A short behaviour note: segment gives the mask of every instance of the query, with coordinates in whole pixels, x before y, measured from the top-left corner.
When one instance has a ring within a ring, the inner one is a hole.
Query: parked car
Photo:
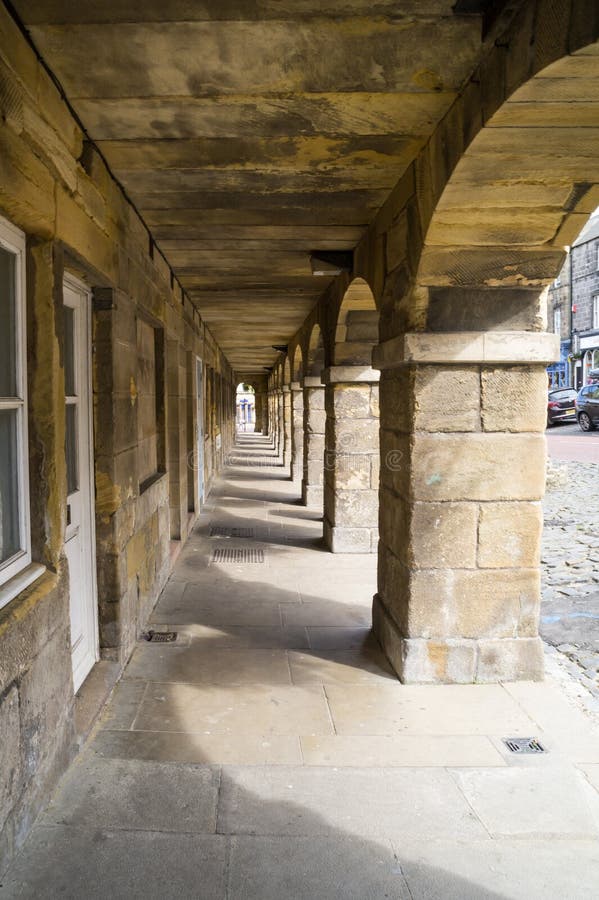
[[[599,423],[599,383],[585,385],[579,392],[576,399],[576,413],[579,426],[583,431],[587,432],[595,429]]]
[[[552,389],[548,393],[547,422],[547,426],[549,427],[562,422],[576,422],[576,415],[575,402],[577,395],[576,389],[571,388]]]

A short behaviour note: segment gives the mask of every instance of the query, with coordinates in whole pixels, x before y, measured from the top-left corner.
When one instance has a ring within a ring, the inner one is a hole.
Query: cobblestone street
[[[551,461],[548,468],[547,490],[544,502],[544,529],[542,559],[542,583],[541,634],[547,645],[548,667],[551,672],[560,669],[570,675],[590,693],[578,695],[588,709],[599,715],[599,488],[596,463]]]

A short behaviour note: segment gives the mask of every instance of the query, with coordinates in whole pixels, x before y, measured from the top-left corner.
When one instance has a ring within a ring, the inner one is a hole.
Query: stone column
[[[283,465],[290,468],[292,452],[292,398],[290,386],[285,386],[282,388],[283,422]]]
[[[304,438],[304,395],[302,385],[298,382],[292,382],[291,387],[292,423],[292,445],[291,468],[291,478],[295,481],[301,481],[303,470]]]
[[[326,432],[324,466],[324,537],[327,547],[333,552],[366,553],[376,552],[378,543],[379,437],[379,373],[368,366],[349,365],[332,367],[324,370],[322,379],[325,383]]]
[[[284,399],[282,387],[278,387],[276,393],[276,399],[277,405],[276,409],[277,417],[277,455],[281,462],[283,462],[285,433],[284,408]]]
[[[305,505],[322,508],[324,491],[323,482],[326,412],[325,407],[324,387],[319,376],[305,376],[304,381],[304,456],[302,490],[302,501]]]
[[[381,370],[381,471],[379,583],[373,611],[374,631],[403,682],[489,682],[540,679],[543,675],[543,652],[538,633],[540,594],[540,546],[545,465],[546,365],[560,353],[556,336],[529,332],[475,332],[467,333],[406,334],[378,346],[373,363]]]
[[[277,431],[278,421],[276,401],[276,395],[273,387],[268,393],[268,412],[269,434],[275,451],[277,447]]]

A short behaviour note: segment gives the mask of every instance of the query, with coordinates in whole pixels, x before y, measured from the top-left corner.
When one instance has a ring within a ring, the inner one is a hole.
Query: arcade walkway
[[[377,564],[371,556],[329,554],[322,549],[319,513],[298,504],[298,492],[262,435],[240,436],[236,456],[214,489],[153,616],[153,630],[178,632],[174,644],[140,643],[100,722],[0,887],[1,898],[204,898],[214,900],[433,898],[596,898],[599,881],[599,737],[555,683],[459,686],[401,686],[369,638],[368,625]],[[544,756],[510,756],[500,738],[537,737],[549,750]]]

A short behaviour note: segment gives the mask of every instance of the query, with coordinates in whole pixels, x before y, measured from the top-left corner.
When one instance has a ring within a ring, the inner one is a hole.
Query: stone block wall
[[[49,76],[3,6],[0,10],[0,107],[4,117],[0,131],[0,215],[25,233],[27,241],[27,338],[31,538],[33,562],[40,565],[40,575],[30,588],[20,591],[0,612],[0,872],[20,844],[74,751],[74,703],[70,645],[69,576],[63,548],[66,519],[65,420],[62,283],[66,271],[87,284],[92,296],[92,356],[96,543],[100,654],[124,665],[167,577],[171,566],[171,538],[185,538],[189,513],[186,454],[190,424],[186,409],[185,353],[202,358],[220,377],[221,403],[205,435],[209,446],[218,427],[222,452],[232,441],[232,372],[203,322],[149,238],[147,230],[72,117]],[[217,455],[206,454],[206,477],[211,476]],[[13,115],[2,105],[8,96],[22,114]]]
[[[379,396],[378,383],[333,382],[327,385],[325,391],[326,426],[324,468],[324,536],[326,545],[334,552],[376,552],[378,542],[379,470]]]
[[[302,487],[302,500],[305,505],[322,508],[324,500],[324,466],[326,421],[325,400],[325,390],[318,377],[307,376],[304,380],[304,453]]]

